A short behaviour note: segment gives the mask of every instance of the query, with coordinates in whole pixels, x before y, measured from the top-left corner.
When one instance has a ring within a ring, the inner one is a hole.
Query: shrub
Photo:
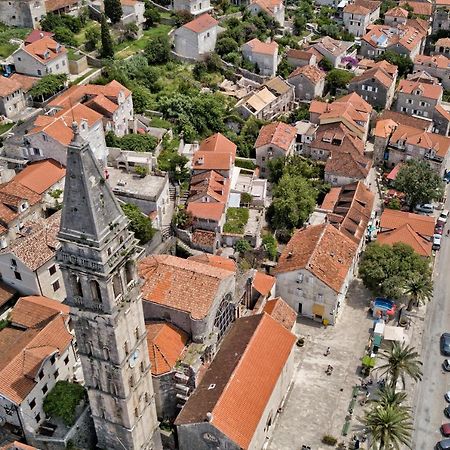
[[[245,192],[241,194],[240,201],[241,205],[247,205],[251,204],[253,199],[252,195],[246,192]]]
[[[324,435],[322,439],[322,443],[323,443],[330,446],[334,446],[337,444],[337,440],[335,437],[328,435]]]
[[[268,234],[264,235],[262,239],[262,242],[268,255],[268,256],[271,260],[275,260],[277,256],[278,248],[278,244],[275,238],[272,234],[268,233]]]
[[[144,166],[136,166],[135,169],[136,174],[140,176],[145,177],[149,172],[148,167]]]
[[[76,413],[76,408],[86,396],[86,391],[81,385],[64,381],[58,381],[53,388],[48,394],[44,400],[43,406],[45,414],[48,416],[56,416],[62,419],[67,426],[72,426],[76,420],[75,411]]]
[[[235,162],[236,167],[238,167],[250,170],[254,170],[256,167],[256,165],[251,160],[241,159],[237,158]]]
[[[151,240],[156,230],[153,229],[151,220],[145,215],[141,212],[137,206],[130,204],[122,204],[122,209],[125,214],[130,221],[130,229],[134,232],[135,236],[141,244],[144,244]]]
[[[251,250],[251,244],[247,241],[243,239],[239,240],[238,240],[235,245],[235,250],[241,254],[242,254]]]

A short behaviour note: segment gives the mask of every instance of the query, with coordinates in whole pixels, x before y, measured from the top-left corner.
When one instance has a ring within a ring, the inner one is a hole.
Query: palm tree
[[[365,412],[365,416],[359,420],[363,425],[371,438],[370,449],[385,450],[389,449],[398,450],[404,446],[411,448],[411,434],[413,426],[409,410],[401,406],[395,405],[383,405],[375,404],[373,407]]]
[[[421,369],[422,363],[419,359],[419,355],[414,348],[403,343],[393,342],[391,348],[388,350],[384,350],[379,353],[380,358],[387,362],[376,369],[381,370],[383,375],[387,375],[390,380],[390,386],[395,390],[399,378],[401,379],[404,387],[406,375],[413,379],[415,381],[421,381],[423,373]]]
[[[401,406],[404,401],[406,400],[407,396],[406,392],[396,392],[395,389],[387,385],[382,388],[378,390],[378,397],[370,401],[378,404],[383,407],[392,406]]]
[[[409,296],[409,300],[407,308],[408,312],[412,310],[413,306],[417,307],[424,304],[432,298],[433,292],[433,286],[431,281],[429,275],[425,274],[426,275],[417,275],[406,282],[405,287],[405,294]]]

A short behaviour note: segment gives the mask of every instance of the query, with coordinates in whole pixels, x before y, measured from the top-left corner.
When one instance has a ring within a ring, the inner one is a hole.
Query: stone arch
[[[101,293],[100,286],[97,280],[91,280],[89,284],[90,284],[91,295],[94,302],[102,302],[102,297]]]
[[[71,281],[71,283],[73,291],[73,295],[75,296],[79,296],[79,297],[83,296],[83,292],[82,287],[81,280],[78,274],[72,274],[70,275]]]
[[[121,274],[117,273],[113,276],[113,278],[112,282],[113,286],[114,297],[117,298],[121,293],[122,295],[122,285],[120,275]]]
[[[217,311],[215,316],[214,325],[217,329],[218,335],[218,339],[219,341],[235,318],[235,308],[231,301],[231,295],[227,294],[222,300],[220,305]]]
[[[126,262],[125,267],[125,274],[127,286],[131,281],[133,281],[135,277],[135,266],[134,261],[130,260]]]

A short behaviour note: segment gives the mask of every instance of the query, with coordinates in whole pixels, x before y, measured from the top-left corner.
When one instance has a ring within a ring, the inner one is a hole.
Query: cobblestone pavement
[[[369,332],[372,327],[372,321],[367,312],[371,296],[360,281],[355,281],[351,287],[337,324],[326,328],[307,319],[299,319],[296,328],[296,335],[306,337],[305,347],[296,350],[296,368],[291,389],[282,411],[277,420],[272,438],[268,446],[269,450],[300,450],[303,445],[309,445],[312,450],[327,449],[321,442],[322,437],[327,434],[337,437],[339,442],[344,440],[341,434],[350,401],[352,397],[352,387],[360,383],[358,367],[369,337]],[[325,370],[330,363],[334,368],[332,375],[327,377]],[[349,437],[352,433],[352,427],[358,424],[355,413]],[[331,349],[330,356],[323,356],[328,345]]]

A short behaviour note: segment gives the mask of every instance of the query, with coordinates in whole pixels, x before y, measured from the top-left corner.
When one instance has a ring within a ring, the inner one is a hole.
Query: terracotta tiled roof
[[[115,111],[119,108],[119,104],[115,103],[108,98],[102,94],[100,94],[87,101],[85,105],[93,109],[103,115],[109,117],[113,115]]]
[[[65,177],[66,169],[59,163],[51,158],[46,160],[42,160],[29,163],[21,172],[16,175],[15,180],[29,189],[38,194],[42,194],[49,189],[56,183]]]
[[[348,103],[352,105],[358,112],[363,113],[370,114],[373,110],[372,106],[359,95],[354,92],[343,96],[336,99],[334,103]]]
[[[370,80],[376,80],[388,89],[394,82],[394,79],[384,70],[378,67],[374,67],[365,71],[364,73],[360,75],[355,77],[351,80],[349,84],[350,86],[356,84]]]
[[[431,56],[419,54],[415,57],[414,62],[415,65],[419,65],[424,66],[424,70],[426,70],[426,67],[430,67],[444,69],[448,69],[450,72],[450,59],[443,55],[437,55]]]
[[[436,85],[410,80],[404,80],[404,79],[400,81],[396,92],[401,93],[418,95],[421,97],[437,100],[442,97],[443,89],[441,85]],[[420,94],[415,94],[416,90],[420,92]]]
[[[0,447],[0,450],[39,450],[34,447],[27,445],[17,441],[15,441]]]
[[[201,423],[206,422],[206,413],[212,413],[211,424],[242,449],[248,449],[277,383],[289,358],[296,340],[295,336],[267,313],[237,319],[225,337],[219,350],[200,383],[185,405],[175,421],[175,425],[180,426],[184,424]]]
[[[17,293],[17,291],[12,287],[5,284],[4,282],[0,281],[0,307],[4,306],[7,302],[13,298]]]
[[[296,128],[290,125],[280,122],[274,122],[269,124],[262,127],[260,131],[257,139],[255,143],[255,148],[270,144],[274,145],[287,152],[291,147],[296,137]]]
[[[10,319],[13,324],[26,328],[35,328],[40,326],[49,319],[61,313],[68,315],[70,312],[70,308],[66,305],[56,300],[41,296],[28,296],[19,298],[10,315]]]
[[[293,49],[289,49],[286,54],[287,57],[290,58],[307,61],[309,62],[314,53],[306,51],[305,50]]]
[[[140,276],[145,280],[142,289],[144,301],[149,301],[189,313],[193,319],[203,319],[209,312],[222,281],[234,276],[234,272],[195,261],[187,260],[169,255],[155,255],[144,258],[140,263],[139,268]]]
[[[405,224],[391,231],[384,232],[377,234],[377,242],[380,244],[392,245],[400,242],[411,246],[420,256],[431,256],[432,250],[432,243],[422,237],[417,233],[413,229],[407,222]]]
[[[372,25],[368,28],[368,32],[361,38],[375,48],[381,45],[385,48],[389,49],[391,47],[400,45],[410,51],[411,51],[417,47],[425,36],[421,28],[417,29],[416,27],[405,25],[400,25],[396,28],[384,25]]]
[[[390,9],[385,13],[385,16],[394,17],[404,18],[408,18],[409,13],[408,12],[406,9],[399,7],[395,7]]]
[[[26,45],[27,45],[43,38],[44,37],[48,37],[52,38],[54,35],[54,33],[41,30],[37,29],[34,29],[25,39],[24,41]]]
[[[388,138],[393,132],[397,127],[398,125],[396,122],[390,119],[383,119],[377,121],[375,128],[373,132],[374,136],[384,138]]]
[[[203,246],[207,246],[211,248],[214,248],[217,238],[216,233],[212,231],[203,230],[199,229],[197,229],[192,232],[192,236],[191,239],[193,243],[199,245]]]
[[[346,153],[352,153],[364,155],[364,142],[344,124],[339,122],[337,123],[332,123],[324,125],[320,125],[316,133],[316,137],[310,145],[311,148],[323,150],[336,154],[336,158],[341,152]]]
[[[189,257],[188,260],[192,260],[201,263],[208,264],[215,267],[235,272],[237,268],[235,261],[229,258],[221,256],[213,255],[205,253]]]
[[[435,112],[436,112],[444,118],[445,120],[450,121],[450,112],[444,108],[443,107],[440,103],[439,105],[435,107]]]
[[[325,50],[330,53],[337,57],[346,53],[348,49],[352,46],[352,43],[342,41],[333,39],[328,36],[324,36],[326,37],[321,38],[317,44],[314,44],[314,48],[320,52],[321,50]]]
[[[10,79],[16,82],[20,83],[21,86],[24,92],[28,92],[39,80],[39,78],[25,75],[16,73],[15,73],[10,76]]]
[[[379,119],[380,120],[390,119],[398,124],[402,124],[408,126],[416,128],[420,128],[425,130],[430,127],[429,121],[417,117],[413,117],[409,115],[394,111],[390,110],[384,110]]]
[[[388,73],[391,77],[393,77],[398,73],[398,69],[396,65],[391,64],[385,60],[382,60],[377,62],[373,60],[365,58],[360,61],[359,60],[358,68],[361,68],[367,71],[368,70],[374,68],[378,68],[383,70]]]
[[[188,204],[187,211],[190,212],[195,218],[202,219],[206,219],[218,222],[222,217],[225,210],[225,206],[223,202],[218,203],[204,202],[191,202]]]
[[[354,152],[339,152],[335,155],[331,154],[326,163],[325,168],[325,174],[359,179],[364,180],[367,176],[372,165],[371,160],[360,155]]]
[[[422,19],[417,17],[418,18],[409,19],[407,20],[406,25],[409,27],[416,28],[414,29],[418,30],[425,38],[428,34],[430,26],[429,24],[429,20]]]
[[[309,226],[305,229],[297,230],[281,254],[275,273],[289,272],[302,269],[306,269],[336,292],[340,291],[356,256],[358,246],[355,242],[330,224],[317,225]]]
[[[213,27],[218,25],[218,21],[208,14],[203,14],[192,21],[183,25],[183,28],[185,28],[196,33],[201,33]]]
[[[5,97],[21,89],[22,85],[17,81],[10,78],[7,78],[0,75],[0,97]]]
[[[45,3],[45,7],[47,12],[57,11],[64,8],[69,7],[73,5],[79,3],[75,0],[46,0]]]
[[[280,7],[284,5],[282,0],[254,0],[250,2],[259,5],[260,7],[271,15],[273,15],[276,7]]]
[[[54,257],[56,250],[59,245],[57,238],[57,234],[59,231],[61,212],[59,211],[46,220],[42,219],[38,222],[27,222],[22,231],[27,233],[13,241],[2,253],[12,254],[19,259],[32,271],[39,269],[44,264]]]
[[[270,55],[274,55],[278,50],[278,45],[275,41],[271,41],[270,43],[263,42],[256,38],[255,38],[251,40],[242,45],[247,46],[255,53]]]
[[[407,0],[409,1],[400,1],[399,7],[403,7],[408,5],[413,9],[413,13],[415,14],[427,16],[431,16],[432,14],[432,8],[433,6],[431,2],[421,1],[413,1]]]
[[[158,376],[172,371],[176,363],[182,355],[188,340],[188,335],[184,332],[170,323],[162,322],[151,322],[146,324],[147,336],[147,342],[151,366],[151,371],[153,376]]]
[[[23,47],[22,50],[26,52],[41,62],[46,63],[65,53],[66,53],[66,49],[53,39],[49,37],[45,37]]]
[[[137,2],[137,0],[120,0],[121,5],[126,6],[135,6]]]
[[[360,180],[359,182],[353,183],[340,187],[338,195],[332,206],[332,212],[328,214],[328,221],[358,245],[365,236],[368,224],[371,217],[375,196]]]
[[[370,14],[370,10],[361,5],[360,5],[356,3],[351,3],[353,4],[347,4],[344,8],[343,12],[349,14],[361,15],[365,16]]]
[[[334,208],[338,200],[341,191],[341,187],[332,187],[329,192],[325,195],[324,199],[320,208],[327,211],[333,211]]]
[[[0,331],[0,347],[3,351],[0,355],[0,393],[18,405],[27,397],[36,384],[34,380],[43,361],[54,353],[62,353],[69,345],[73,338],[66,326],[68,318],[67,307],[55,301],[53,312],[50,316],[47,307],[41,308],[37,299],[32,307],[26,309],[33,311],[35,326],[23,330],[8,327]],[[19,299],[19,308],[23,308],[23,304],[27,302],[27,297]],[[46,299],[47,304],[50,299]]]
[[[267,301],[263,311],[270,315],[281,324],[288,330],[292,330],[297,318],[297,313],[280,297],[278,297]]]
[[[257,271],[254,276],[252,284],[253,288],[263,296],[267,296],[270,292],[274,286],[276,281],[275,277]]]
[[[14,179],[10,181],[0,185],[0,222],[6,225],[8,224],[20,216],[20,207],[26,200],[30,206],[33,206],[41,200],[41,195],[37,194],[21,184]]]
[[[308,65],[296,68],[289,76],[288,79],[292,78],[299,75],[302,75],[309,79],[312,83],[316,84],[320,81],[325,79],[326,75],[323,71],[316,66]]]
[[[401,227],[406,224],[409,224],[414,231],[423,237],[430,238],[434,233],[435,220],[433,217],[389,209],[385,209],[380,218],[380,226],[382,230],[394,230]]]

